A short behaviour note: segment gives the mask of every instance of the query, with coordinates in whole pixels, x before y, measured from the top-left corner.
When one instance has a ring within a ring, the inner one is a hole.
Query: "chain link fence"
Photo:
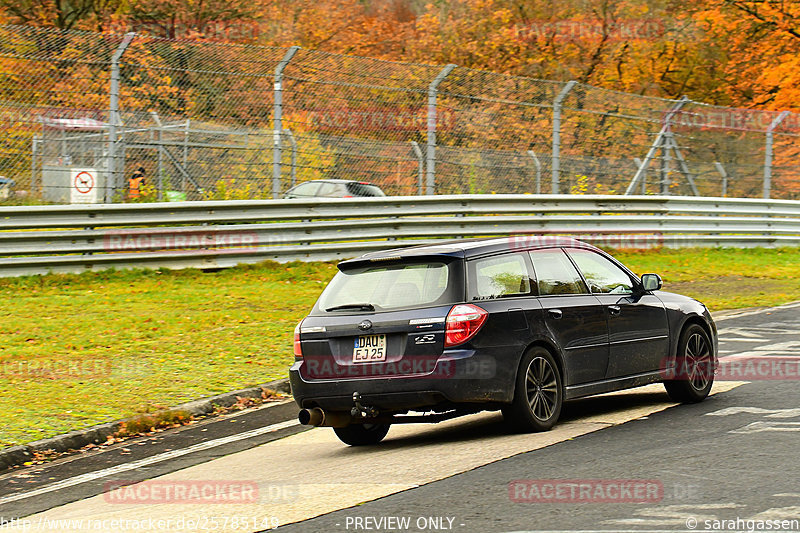
[[[0,25],[0,127],[4,137],[0,153],[0,200],[12,194],[18,202],[92,203],[97,202],[274,198],[297,184],[313,179],[346,179],[374,183],[390,195],[493,193],[642,194],[793,198],[800,196],[800,114],[712,106],[686,99],[669,100],[607,90],[575,82],[554,82],[448,66],[410,64],[301,49],[228,44]],[[144,176],[144,186],[131,191],[130,179]]]

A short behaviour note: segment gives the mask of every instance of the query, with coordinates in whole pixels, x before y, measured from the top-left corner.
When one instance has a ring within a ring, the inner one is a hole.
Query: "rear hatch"
[[[463,261],[451,256],[431,257],[393,258],[389,260],[355,261],[340,264],[340,270],[320,297],[311,314],[300,325],[300,338],[303,360],[301,375],[308,380],[354,379],[384,377],[428,376],[436,372],[436,364],[444,350],[446,317],[452,306],[463,298]]]

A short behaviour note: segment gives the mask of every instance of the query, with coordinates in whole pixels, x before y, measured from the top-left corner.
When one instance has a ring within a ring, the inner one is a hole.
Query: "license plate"
[[[353,359],[351,360],[355,363],[368,362],[380,362],[386,360],[386,337],[383,333],[379,335],[371,335],[359,336],[354,339]]]

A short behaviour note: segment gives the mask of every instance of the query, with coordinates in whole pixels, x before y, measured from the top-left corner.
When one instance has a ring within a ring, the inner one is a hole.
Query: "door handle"
[[[619,306],[615,305],[612,305],[608,306],[609,313],[614,316],[618,316],[621,312],[621,308]]]
[[[563,314],[561,310],[559,309],[550,309],[549,308],[548,313],[552,318],[557,319],[558,319],[562,318]]]

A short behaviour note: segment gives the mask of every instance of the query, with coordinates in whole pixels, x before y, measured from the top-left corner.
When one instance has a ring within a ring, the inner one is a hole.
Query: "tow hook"
[[[354,406],[351,410],[351,415],[355,418],[374,418],[378,416],[378,411],[374,407],[366,406],[361,405],[361,395],[357,392],[353,392],[353,400]]]

